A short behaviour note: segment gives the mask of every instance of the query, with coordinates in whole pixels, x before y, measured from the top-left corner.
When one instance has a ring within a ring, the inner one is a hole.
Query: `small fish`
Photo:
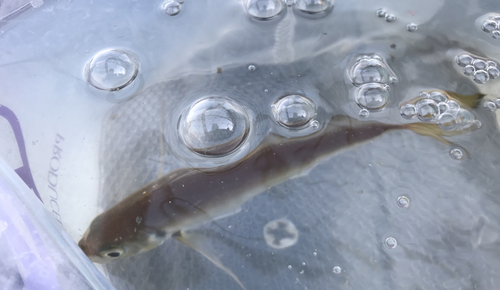
[[[167,237],[174,236],[187,244],[178,232],[195,227],[221,216],[230,214],[254,196],[288,179],[302,175],[323,159],[339,152],[365,143],[390,131],[407,129],[423,135],[432,137],[446,144],[451,144],[442,136],[459,134],[456,132],[445,132],[436,125],[428,123],[416,123],[400,125],[385,124],[377,122],[360,121],[346,116],[339,115],[333,117],[323,129],[308,136],[292,138],[288,138],[272,133],[265,137],[259,146],[242,159],[231,164],[212,169],[188,168],[177,169],[148,184],[130,195],[94,219],[78,244],[85,254],[94,262],[105,263],[153,249],[164,242]]]

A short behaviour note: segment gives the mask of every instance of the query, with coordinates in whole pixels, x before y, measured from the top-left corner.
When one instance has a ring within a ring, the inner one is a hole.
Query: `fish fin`
[[[450,97],[457,101],[462,106],[466,106],[470,108],[477,108],[480,103],[481,99],[486,95],[484,94],[478,93],[471,95],[462,95],[457,93],[451,92],[447,92],[449,96]]]
[[[447,145],[451,145],[451,142],[445,139],[442,135],[442,130],[439,126],[435,124],[425,123],[412,123],[404,126],[405,128],[410,130],[420,135],[431,137]]]
[[[207,241],[207,238],[197,233],[191,232],[178,231],[172,235],[175,238],[198,252],[204,256],[219,268],[234,279],[242,289],[247,290],[246,288],[236,275],[229,268],[225,267],[218,257],[214,253],[214,252],[206,241]]]
[[[438,125],[430,123],[410,123],[412,124],[407,124],[403,127],[414,132],[420,135],[425,136],[431,137],[447,145],[451,145],[452,143],[443,137],[445,131],[442,130]],[[453,135],[458,135],[459,133],[451,131],[446,134],[450,136]]]

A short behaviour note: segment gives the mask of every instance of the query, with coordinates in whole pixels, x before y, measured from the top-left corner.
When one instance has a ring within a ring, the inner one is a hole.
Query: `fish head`
[[[93,220],[81,239],[78,244],[80,248],[88,257],[92,261],[96,263],[107,263],[153,249],[163,243],[166,237],[166,232],[159,230],[155,230],[145,225],[143,221],[143,217],[130,212],[117,213],[116,208],[105,212],[98,216]]]

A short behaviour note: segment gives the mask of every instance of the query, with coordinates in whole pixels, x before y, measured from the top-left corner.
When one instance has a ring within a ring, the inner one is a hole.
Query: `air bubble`
[[[380,18],[385,18],[387,14],[387,12],[386,11],[382,9],[379,9],[376,11],[376,15]]]
[[[473,62],[473,64],[477,71],[478,70],[482,70],[486,69],[487,65],[486,61],[485,61],[481,59],[475,59]]]
[[[418,101],[415,105],[417,113],[417,117],[422,121],[427,122],[431,122],[436,120],[439,115],[439,109],[435,101],[431,99],[422,99]]]
[[[213,156],[219,156],[228,154],[238,148],[247,137],[249,130],[249,119],[245,109],[235,102],[225,97],[207,97],[195,103],[186,111],[182,115],[179,122],[179,135],[184,144],[192,151],[202,155]]]
[[[430,94],[426,92],[423,91],[419,93],[419,96],[422,98],[430,98]]]
[[[497,67],[493,67],[492,66],[488,67],[487,71],[489,75],[489,76],[491,79],[495,79],[499,77],[500,75],[500,71]]]
[[[482,23],[481,28],[484,32],[485,32],[489,33],[498,28],[496,21],[492,20],[486,20]]]
[[[295,7],[301,11],[304,12],[308,13],[313,14],[324,12],[326,11],[333,6],[334,2],[333,0],[295,0]]]
[[[401,208],[405,208],[403,209],[409,208],[410,204],[410,199],[406,196],[399,196],[396,201],[398,206]]]
[[[289,95],[283,97],[279,99],[274,103],[272,107],[274,116],[277,122],[281,125],[285,127],[293,128],[297,128],[302,127],[309,123],[316,114],[316,110],[315,105],[310,99],[304,96],[298,95]]]
[[[456,148],[450,150],[450,155],[453,159],[460,160],[463,158],[463,153],[460,149]]]
[[[298,240],[299,233],[296,227],[290,220],[286,219],[279,219],[268,222],[264,227],[263,232],[264,238],[268,246],[278,249],[284,249],[289,247],[295,245]]]
[[[406,104],[402,106],[401,105],[400,112],[401,116],[406,119],[411,119],[415,117],[416,115],[416,109],[415,105],[411,104]]]
[[[490,67],[497,67],[497,63],[494,61],[489,60],[487,61],[486,62],[487,66]]]
[[[409,23],[408,25],[407,23],[407,31],[412,32],[413,32],[417,31],[418,27],[417,24],[413,23]]]
[[[391,79],[392,75],[386,64],[382,61],[380,57],[375,55],[369,57],[367,56],[362,58],[355,63],[351,71],[351,80],[353,84],[358,86],[363,84],[370,83],[376,83],[387,84],[393,82]]]
[[[484,103],[484,107],[492,111],[495,111],[497,108],[496,104],[494,103],[495,102],[489,101]]]
[[[457,126],[457,122],[455,117],[453,114],[449,113],[442,113],[438,118],[437,124],[438,124],[440,128],[446,131],[451,131],[455,130]]]
[[[256,66],[254,65],[249,65],[248,68],[249,71],[255,71],[256,70]]]
[[[336,274],[340,274],[342,269],[340,268],[342,267],[336,266],[335,266],[332,271],[332,272]]]
[[[473,121],[473,126],[477,129],[481,128],[482,127],[482,123],[480,121],[476,119],[476,120]]]
[[[361,109],[358,114],[360,114],[358,115],[362,118],[367,118],[369,116],[370,112],[366,109]]]
[[[288,269],[292,269],[292,266],[290,265],[287,266]]]
[[[180,1],[168,1],[163,5],[163,9],[166,14],[170,16],[174,16],[180,13],[182,7],[181,3],[178,2]]]
[[[311,121],[310,125],[313,130],[317,130],[319,127],[319,122],[316,120],[312,120],[314,121]]]
[[[396,239],[392,237],[388,237],[385,241],[385,246],[390,249],[393,249],[397,247],[397,241]]]
[[[479,84],[484,84],[489,80],[489,76],[488,72],[487,72],[483,70],[479,70],[474,73],[473,78],[474,81]]]
[[[108,49],[110,50],[105,50],[98,53],[91,59],[86,68],[87,80],[92,86],[98,89],[108,91],[117,91],[126,87],[135,79],[138,73],[139,63],[136,57],[132,53],[117,49]]]
[[[474,60],[475,59],[471,56],[467,54],[462,54],[458,56],[457,55],[456,61],[459,66],[464,67],[468,65],[471,65]]]
[[[433,91],[429,93],[429,98],[433,100],[437,103],[446,102],[447,100],[447,96],[441,92],[437,91]]]
[[[370,83],[362,86],[357,90],[355,98],[356,103],[361,107],[371,111],[375,110],[379,110],[383,108],[389,101],[389,95],[388,86],[375,83]]]
[[[452,112],[452,113],[456,114],[460,108],[460,104],[454,100],[449,100],[447,101],[448,107],[448,112]]]
[[[275,17],[282,12],[284,8],[284,3],[280,0],[247,0],[247,11],[251,16],[261,20],[269,20]]]
[[[476,70],[474,66],[472,65],[466,65],[463,70],[463,73],[468,76],[470,76],[474,74]]]
[[[444,114],[443,113],[448,111],[449,109],[449,105],[445,102],[440,102],[442,103],[438,103],[438,106],[440,114]]]
[[[500,98],[498,99],[497,99],[494,101],[497,108],[500,108]]]
[[[469,111],[465,109],[459,109],[455,117],[457,121],[457,124],[461,126],[461,129],[464,129],[470,127],[475,119],[474,115]]]
[[[385,17],[386,22],[391,23],[396,21],[396,17],[395,16],[391,14],[387,14]]]
[[[491,32],[491,36],[495,39],[499,39],[500,37],[500,30],[495,30]]]

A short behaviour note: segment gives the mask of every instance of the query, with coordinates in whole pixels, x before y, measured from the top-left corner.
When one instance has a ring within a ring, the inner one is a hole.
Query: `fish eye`
[[[102,250],[100,251],[100,255],[103,257],[116,258],[120,257],[124,252],[122,249],[118,248],[111,248],[113,249]]]
[[[112,258],[118,257],[122,254],[119,252],[112,252],[105,254],[109,257],[114,257]]]

